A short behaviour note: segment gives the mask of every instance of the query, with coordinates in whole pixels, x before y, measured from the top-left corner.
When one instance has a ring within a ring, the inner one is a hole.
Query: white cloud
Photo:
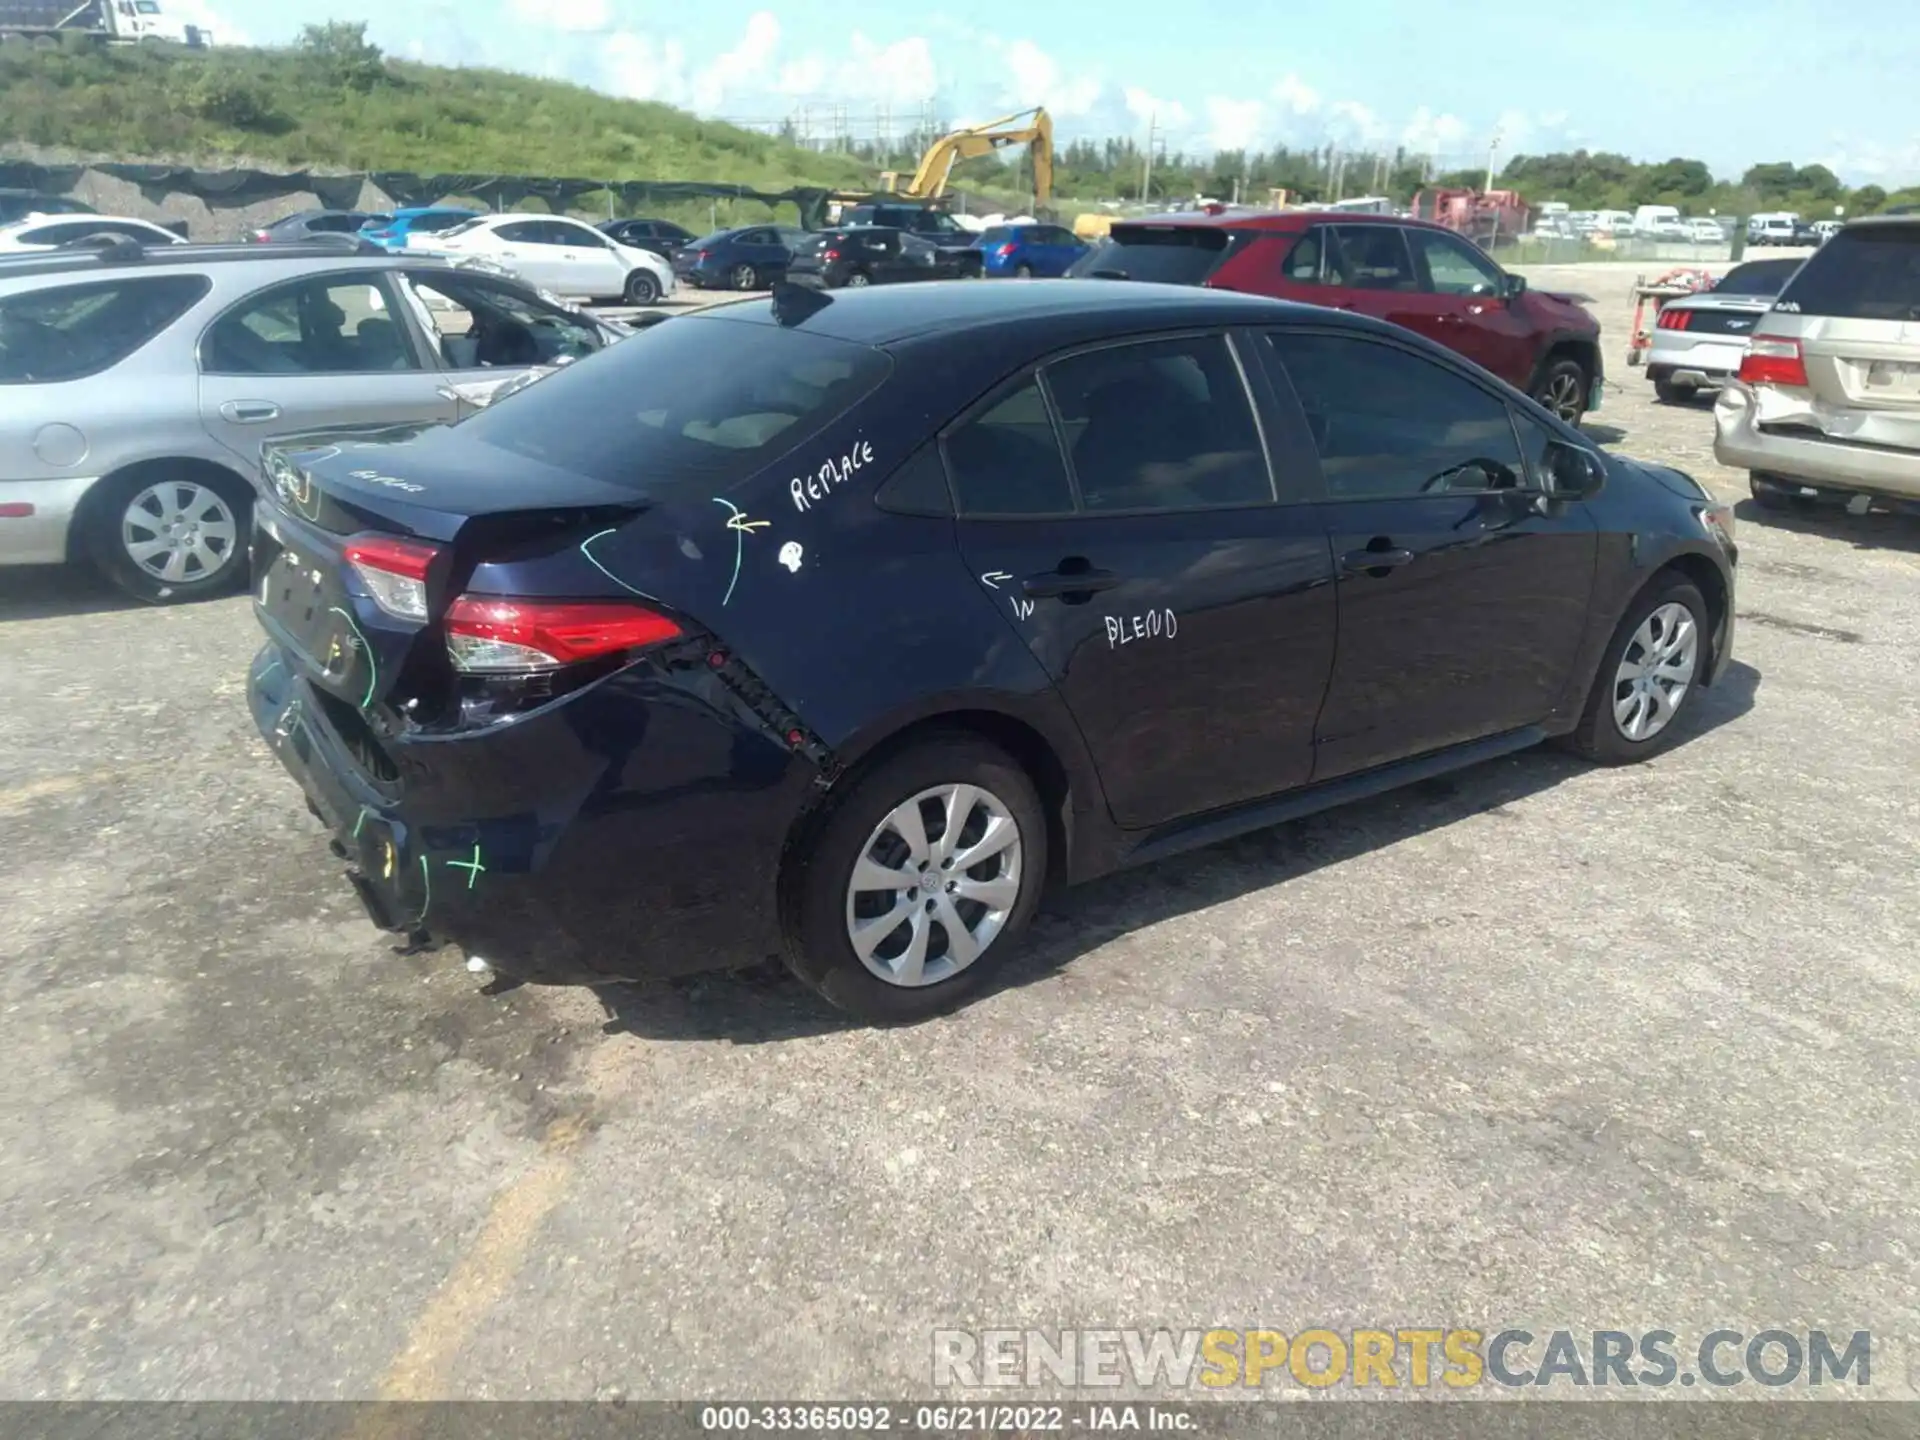
[[[1463,149],[1468,131],[1467,122],[1449,113],[1436,115],[1427,107],[1421,106],[1411,115],[1401,133],[1400,143],[1405,149],[1418,155],[1455,155]]]
[[[1348,145],[1369,145],[1381,143],[1389,132],[1383,121],[1372,109],[1360,101],[1343,100],[1334,103],[1329,109],[1328,133],[1340,143]]]
[[[587,32],[604,31],[611,26],[610,0],[513,0],[513,7],[519,18],[529,23],[569,32]]]
[[[1259,147],[1266,127],[1265,105],[1260,100],[1238,100],[1217,96],[1208,98],[1205,104],[1208,128],[1208,142],[1215,150],[1251,150]]]
[[[1282,107],[1297,116],[1304,116],[1314,113],[1320,108],[1321,100],[1319,92],[1302,82],[1297,75],[1290,73],[1272,87],[1272,96]]]
[[[1125,106],[1131,115],[1142,122],[1152,122],[1161,130],[1185,127],[1191,120],[1190,112],[1177,101],[1156,96],[1140,88],[1129,88],[1124,91]]]
[[[658,42],[646,35],[623,31],[609,36],[601,48],[600,57],[604,85],[615,93],[628,98],[659,101],[671,104],[684,104],[689,94],[685,50],[677,41]]]
[[[700,111],[718,110],[729,93],[757,87],[763,88],[772,75],[774,60],[780,44],[781,30],[777,19],[771,11],[759,11],[750,16],[740,43],[719,56],[694,77],[691,88],[693,106]]]
[[[1020,109],[1044,104],[1054,116],[1069,118],[1083,116],[1091,112],[1101,99],[1104,86],[1097,76],[1089,75],[1066,75],[1054,57],[1029,40],[1019,39],[1004,47],[1004,58],[1009,74],[1007,93],[1009,104]]]

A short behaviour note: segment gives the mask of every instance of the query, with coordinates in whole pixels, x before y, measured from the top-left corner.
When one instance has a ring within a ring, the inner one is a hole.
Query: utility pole
[[[1150,181],[1157,126],[1157,111],[1150,113],[1150,117],[1146,148],[1143,160],[1141,188],[1141,199],[1143,203],[1147,202],[1150,191]]]
[[[1494,183],[1496,153],[1502,137],[1496,130],[1489,144],[1486,178],[1482,191],[1491,191]]]

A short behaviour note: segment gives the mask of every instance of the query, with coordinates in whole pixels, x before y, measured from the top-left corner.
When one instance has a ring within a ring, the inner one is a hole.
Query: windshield
[[[1778,295],[1788,279],[1801,262],[1797,259],[1789,260],[1767,260],[1744,263],[1731,270],[1714,288],[1715,294],[1740,296],[1769,297]]]
[[[1073,277],[1110,278],[1177,284],[1200,284],[1224,259],[1232,240],[1228,232],[1211,226],[1159,227],[1124,225],[1114,227],[1111,233],[1073,263],[1066,272]]]
[[[654,327],[552,376],[508,406],[485,410],[464,422],[463,430],[477,440],[554,467],[654,496],[712,492],[749,477],[816,434],[873,390],[885,377],[891,364],[882,351],[791,329],[720,318],[685,317]]]
[[[1920,225],[1901,224],[1843,229],[1803,264],[1779,297],[1781,308],[1808,315],[1842,319],[1920,321]]]

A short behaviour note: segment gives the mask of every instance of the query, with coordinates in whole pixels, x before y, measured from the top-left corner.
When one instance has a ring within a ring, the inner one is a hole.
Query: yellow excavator
[[[881,190],[907,198],[934,200],[944,195],[953,166],[961,160],[986,155],[1010,145],[1028,144],[1032,160],[1036,208],[1050,203],[1053,178],[1053,126],[1046,109],[1039,107],[947,134],[933,143],[924,154],[915,173],[902,185],[899,172],[882,172]]]

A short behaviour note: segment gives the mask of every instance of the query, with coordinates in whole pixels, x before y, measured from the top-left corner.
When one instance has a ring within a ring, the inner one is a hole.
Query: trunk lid
[[[622,521],[648,507],[635,493],[520,459],[509,470],[483,463],[450,427],[403,427],[397,430],[306,436],[267,447],[264,462],[269,492],[256,506],[252,552],[256,616],[318,688],[372,722],[377,732],[399,724],[406,701],[450,682],[438,619],[487,555],[523,536],[550,544]],[[394,543],[432,557],[425,569],[427,613],[414,619],[393,616],[372,601],[354,562],[356,545]],[[582,564],[571,587],[590,596],[605,588],[604,577]]]
[[[1782,292],[1766,330],[1799,340],[1810,390],[1823,405],[1871,412],[1920,410],[1920,222],[1871,220],[1846,227],[1802,265]]]

